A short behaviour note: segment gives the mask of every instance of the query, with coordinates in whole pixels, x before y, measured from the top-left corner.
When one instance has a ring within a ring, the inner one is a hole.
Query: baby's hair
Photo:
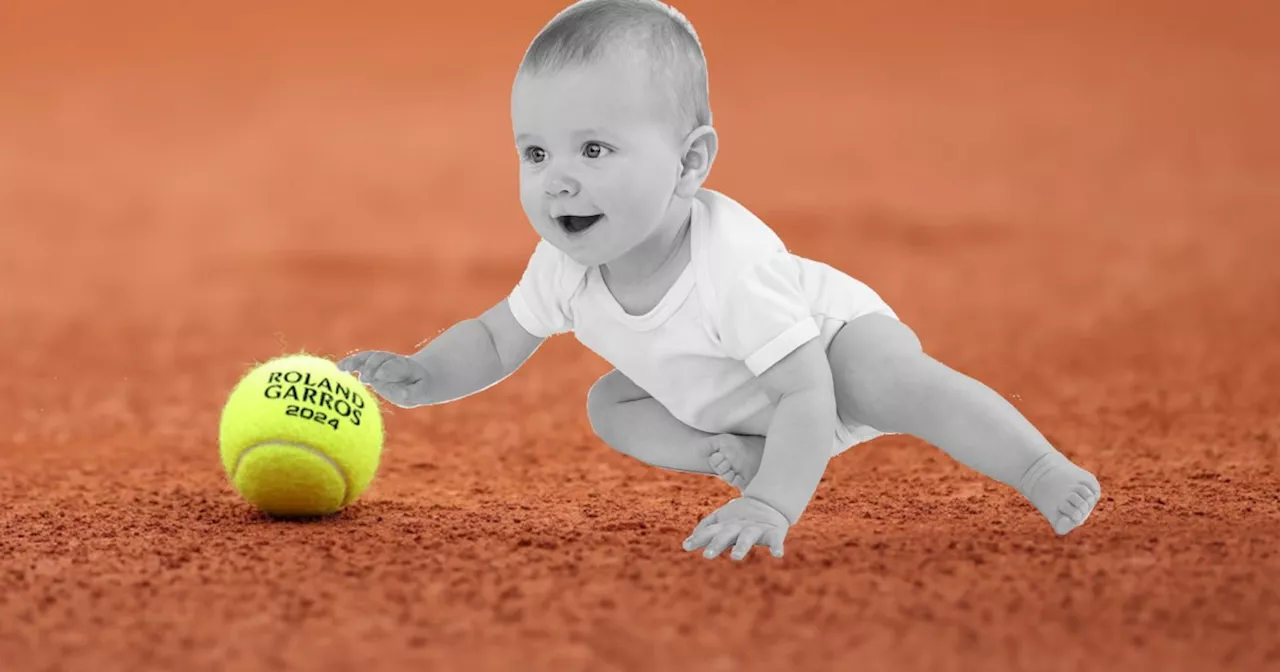
[[[562,68],[595,63],[607,56],[645,59],[651,67],[654,84],[668,98],[666,106],[680,135],[711,122],[707,65],[700,41],[691,23],[675,8],[656,0],[580,0],[559,13],[540,32],[529,47],[519,69],[519,73],[532,74],[554,72]]]

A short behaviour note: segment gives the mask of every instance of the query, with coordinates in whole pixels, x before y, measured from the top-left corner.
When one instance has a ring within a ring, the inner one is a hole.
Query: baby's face
[[[675,218],[675,188],[682,166],[677,136],[662,110],[662,97],[655,94],[642,68],[607,60],[603,63],[532,76],[521,74],[513,87],[512,118],[520,160],[520,187],[523,209],[539,235],[578,262],[588,266],[605,264],[621,256]]]

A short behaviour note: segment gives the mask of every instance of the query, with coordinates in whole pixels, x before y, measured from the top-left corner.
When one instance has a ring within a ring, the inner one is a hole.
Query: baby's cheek
[[[542,208],[541,201],[535,195],[522,191],[520,199],[522,208],[528,220],[536,226],[542,218]]]
[[[522,206],[527,214],[536,203],[534,196],[535,191],[533,187],[522,180],[519,189],[519,197]]]
[[[638,174],[629,183],[629,188],[625,190],[625,197],[628,202],[629,210],[640,215],[645,219],[653,219],[661,216],[670,200],[674,191],[674,180],[670,185],[664,184],[660,178],[656,178],[652,173]]]

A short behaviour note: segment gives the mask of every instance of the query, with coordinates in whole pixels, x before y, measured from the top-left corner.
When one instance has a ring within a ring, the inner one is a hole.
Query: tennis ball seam
[[[344,489],[342,497],[342,505],[346,506],[349,502],[347,500],[352,488],[345,470],[327,455],[308,445],[294,442],[274,441],[269,441],[251,445],[245,448],[238,456],[231,475],[233,480],[238,473],[241,464],[247,455],[257,448],[271,446],[282,446],[300,449],[320,458],[331,466],[341,478]]]

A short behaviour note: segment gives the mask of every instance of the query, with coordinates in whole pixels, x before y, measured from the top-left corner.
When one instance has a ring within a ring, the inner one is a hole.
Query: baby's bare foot
[[[757,473],[762,460],[765,444],[765,437],[750,435],[720,434],[709,438],[713,449],[709,457],[710,465],[719,477],[740,490],[744,490]]]
[[[1072,463],[1062,454],[1055,451],[1037,460],[1022,477],[1019,490],[1045,517],[1058,535],[1064,535],[1082,524],[1089,516],[1100,498],[1101,490],[1098,481],[1092,474]]]

